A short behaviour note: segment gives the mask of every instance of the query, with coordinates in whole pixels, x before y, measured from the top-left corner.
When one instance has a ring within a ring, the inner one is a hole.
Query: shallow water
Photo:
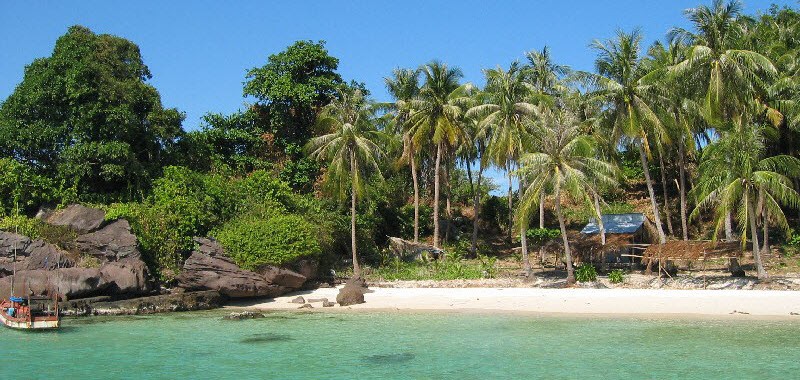
[[[391,313],[274,313],[263,319],[239,321],[222,320],[223,312],[218,311],[139,317],[65,319],[61,331],[32,333],[0,329],[0,379],[9,374],[9,368],[24,378],[108,379],[165,379],[188,378],[285,379],[426,378],[449,379],[535,378],[676,378],[685,379],[740,378],[795,378],[800,372],[800,319],[792,321],[682,319],[674,320],[631,318],[626,319],[475,314]]]

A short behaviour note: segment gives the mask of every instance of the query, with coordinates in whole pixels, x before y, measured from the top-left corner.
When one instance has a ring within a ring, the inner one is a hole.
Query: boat
[[[0,323],[7,327],[14,329],[28,330],[55,329],[60,327],[60,315],[58,307],[58,297],[57,295],[52,298],[46,297],[29,297],[25,298],[12,296],[8,299],[3,299],[0,303]]]

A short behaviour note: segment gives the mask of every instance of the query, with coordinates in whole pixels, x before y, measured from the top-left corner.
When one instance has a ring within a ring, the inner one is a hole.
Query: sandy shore
[[[334,310],[464,311],[545,313],[624,315],[670,316],[687,315],[724,316],[729,315],[798,318],[791,313],[800,313],[800,292],[793,291],[745,290],[674,290],[652,289],[584,289],[580,288],[562,289],[518,288],[371,288],[372,292],[365,294],[366,303],[347,307],[322,308],[321,303],[313,303],[314,310]],[[324,298],[335,302],[338,288],[321,288],[314,290],[297,292],[271,300],[237,304],[236,306],[262,310],[297,310],[300,305],[289,302],[297,296],[303,296],[306,300]]]

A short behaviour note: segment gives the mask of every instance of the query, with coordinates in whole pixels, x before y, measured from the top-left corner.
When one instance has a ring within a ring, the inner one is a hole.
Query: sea
[[[61,330],[48,332],[0,331],[0,379],[493,379],[781,379],[800,378],[800,319],[763,320],[744,316],[733,318],[568,316],[483,313],[383,312],[272,312],[257,320],[224,320],[225,310],[142,316],[64,318]]]

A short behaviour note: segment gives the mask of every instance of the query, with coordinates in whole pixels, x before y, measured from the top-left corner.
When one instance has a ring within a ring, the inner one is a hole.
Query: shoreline
[[[323,288],[294,292],[269,300],[240,300],[228,304],[225,308],[235,310],[323,312],[441,312],[590,317],[621,317],[683,319],[714,318],[800,320],[800,309],[800,292],[792,291],[757,290],[690,290],[668,289],[595,289],[573,288],[565,289],[519,288],[393,288],[372,287],[365,295],[366,303],[344,307],[336,306],[323,308],[320,302],[311,303],[313,308],[298,309],[301,305],[290,301],[301,295],[306,300],[326,298],[334,302],[339,288]]]

